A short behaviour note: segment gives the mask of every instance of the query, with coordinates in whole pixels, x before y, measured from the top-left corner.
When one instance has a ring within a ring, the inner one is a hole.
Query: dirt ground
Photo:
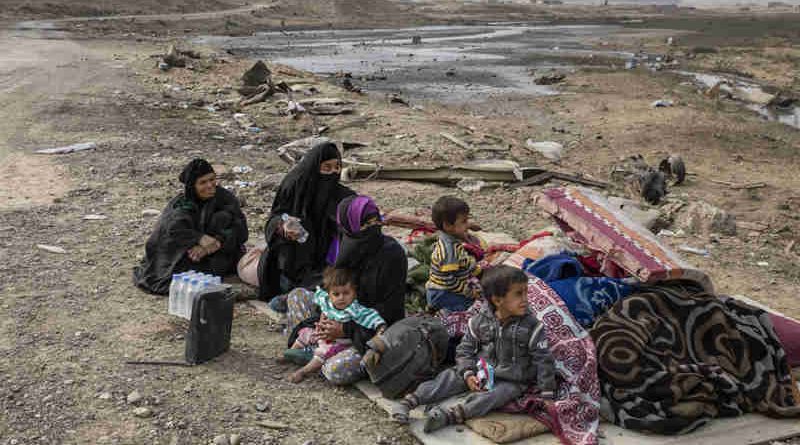
[[[203,57],[191,61],[192,69],[156,70],[157,57],[170,44],[201,33],[248,34],[255,29],[304,27],[391,26],[489,21],[548,20],[603,23],[644,17],[646,27],[678,29],[677,47],[667,48],[661,39],[614,41],[620,49],[687,53],[702,45],[717,51],[678,60],[687,69],[731,68],[782,90],[797,93],[798,33],[764,15],[763,33],[726,43],[724,22],[736,29],[739,17],[731,12],[679,11],[670,17],[651,8],[593,9],[471,5],[413,5],[386,1],[272,2],[265,6],[224,1],[171,2],[30,2],[3,10],[0,46],[0,259],[0,444],[72,443],[165,444],[207,443],[220,434],[241,434],[243,444],[416,444],[408,431],[385,420],[385,414],[352,389],[335,389],[314,378],[298,386],[282,381],[291,368],[275,361],[285,344],[279,328],[243,304],[237,306],[231,351],[213,363],[193,368],[125,365],[127,360],[181,360],[185,325],[166,315],[166,300],[133,289],[129,272],[142,255],[144,242],[156,220],[141,212],[160,208],[181,189],[176,176],[189,158],[200,155],[223,167],[223,185],[234,187],[244,202],[252,240],[258,239],[276,187],[289,167],[276,156],[275,148],[326,124],[331,137],[370,144],[347,155],[385,164],[450,164],[472,156],[438,136],[445,131],[476,145],[490,141],[510,150],[479,152],[473,157],[509,159],[608,181],[610,168],[622,157],[639,153],[652,163],[671,153],[681,154],[691,172],[688,182],[671,190],[672,201],[704,201],[730,212],[741,222],[767,224],[764,230],[739,229],[737,235],[689,234],[682,238],[664,238],[667,244],[707,248],[711,256],[686,258],[711,275],[720,293],[743,294],[795,317],[800,317],[800,246],[795,246],[800,230],[799,130],[757,116],[730,101],[708,98],[676,75],[643,69],[626,71],[602,62],[570,74],[555,97],[494,97],[484,102],[450,106],[428,102],[412,107],[389,103],[383,96],[347,93],[332,80],[276,68],[277,80],[313,82],[321,97],[342,97],[358,102],[353,115],[290,118],[281,114],[280,96],[242,109],[207,110],[208,106],[234,97],[240,74],[253,63],[213,48],[195,48]],[[468,201],[479,224],[522,238],[550,223],[530,200],[541,187],[464,192],[426,184],[369,181],[352,184],[356,190],[374,196],[383,209],[428,206],[441,193],[458,194]],[[525,148],[527,138],[559,141],[570,147],[558,165]],[[97,141],[98,149],[60,156],[32,155],[31,149]],[[53,21],[70,15],[166,14],[119,21]],[[237,111],[248,114],[263,131],[257,134],[242,129],[232,116]],[[763,189],[737,190],[713,181],[767,184]],[[212,11],[211,15],[184,21],[179,13]],[[38,249],[40,243],[66,249],[63,256]],[[673,108],[650,108],[651,101],[673,99]],[[42,31],[39,24],[16,27],[17,21],[51,20]],[[289,428],[276,430],[257,425],[261,421],[281,422]],[[133,410],[141,405],[152,410],[150,418],[135,417]],[[144,400],[129,405],[125,398],[136,389]],[[251,173],[233,174],[233,166],[252,166]],[[104,214],[106,220],[83,220],[87,214]],[[714,27],[694,26],[714,17]],[[238,189],[234,180],[252,183]]]

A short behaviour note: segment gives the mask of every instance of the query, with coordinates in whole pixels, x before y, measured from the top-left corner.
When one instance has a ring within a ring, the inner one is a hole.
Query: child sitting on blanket
[[[461,393],[470,392],[466,399],[446,409],[436,405],[428,411],[423,430],[428,433],[452,424],[462,423],[468,419],[483,416],[506,405],[523,395],[531,385],[536,385],[545,399],[552,399],[555,389],[554,362],[549,350],[543,325],[529,312],[527,296],[528,277],[520,270],[509,266],[500,266],[486,272],[481,282],[488,304],[469,320],[467,331],[456,349],[456,366],[440,373],[435,379],[423,383],[413,392],[396,405],[391,418],[402,423],[408,423],[410,410],[418,406],[439,402]],[[487,363],[494,370],[494,382],[479,379],[480,369],[485,369]]]
[[[342,323],[353,321],[366,328],[381,333],[387,324],[376,310],[361,305],[356,299],[356,286],[353,274],[347,269],[329,267],[324,271],[323,280],[324,289],[318,288],[313,298],[314,304],[318,306],[321,312],[320,320],[328,319]],[[351,339],[338,339],[333,342],[321,339],[315,330],[307,328],[300,331],[298,338],[292,346],[292,349],[303,349],[313,343],[317,344],[313,357],[304,367],[289,375],[288,380],[294,383],[300,383],[307,375],[319,372],[326,360],[351,346]]]
[[[482,271],[476,260],[465,248],[463,243],[469,241],[469,205],[462,200],[451,196],[445,196],[438,199],[433,206],[432,213],[433,222],[439,230],[438,239],[434,246],[431,256],[430,275],[426,285],[426,295],[428,304],[435,310],[444,309],[451,311],[465,311],[470,307],[475,299],[480,297],[480,291],[476,281]]]

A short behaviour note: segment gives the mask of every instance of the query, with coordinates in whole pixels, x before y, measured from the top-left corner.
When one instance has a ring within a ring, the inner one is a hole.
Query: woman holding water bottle
[[[314,146],[286,176],[281,183],[273,202],[270,216],[265,226],[265,236],[267,246],[259,261],[258,273],[259,279],[259,298],[268,301],[297,287],[313,287],[320,283],[323,269],[332,262],[331,256],[335,251],[337,227],[336,220],[336,207],[343,198],[356,194],[352,190],[340,184],[341,154],[334,143],[323,142]],[[285,312],[285,295],[271,302],[273,309]]]
[[[235,271],[237,263],[243,252],[243,246],[248,237],[246,218],[242,212],[237,198],[227,190],[217,185],[216,175],[211,165],[205,159],[194,159],[184,169],[178,178],[184,185],[184,192],[172,199],[162,213],[158,222],[145,247],[145,255],[140,265],[134,269],[134,282],[138,287],[155,294],[167,295],[174,274],[194,270],[222,277]]]

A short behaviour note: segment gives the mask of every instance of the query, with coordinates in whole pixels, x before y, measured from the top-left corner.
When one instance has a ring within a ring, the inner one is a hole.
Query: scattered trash
[[[298,102],[299,107],[310,114],[315,115],[332,115],[351,114],[355,111],[351,106],[353,102],[345,99],[335,98],[312,98],[299,101]]]
[[[158,66],[159,70],[166,72],[167,71],[170,69],[170,65],[167,63],[163,61],[158,62]]]
[[[638,65],[638,63],[635,59],[631,59],[625,62],[625,69],[627,70],[631,70],[635,69]]]
[[[662,229],[657,235],[661,237],[676,237],[678,236],[677,233],[667,229]]]
[[[671,107],[675,104],[672,100],[660,99],[661,100],[657,100],[652,103],[651,102],[651,107],[654,108]]]
[[[209,135],[210,139],[215,140],[221,141],[225,140],[225,136],[223,135]]]
[[[756,263],[756,265],[760,267],[769,267],[769,263],[765,261],[761,261]]]
[[[208,112],[212,113],[216,113],[217,112],[217,108],[213,106],[208,106],[205,108]]]
[[[259,412],[266,412],[270,410],[272,405],[268,402],[257,402],[255,405],[255,409]]]
[[[477,192],[481,190],[488,185],[485,181],[479,179],[471,178],[464,178],[456,183],[456,187],[461,190],[469,193],[473,192]]]
[[[554,73],[550,74],[547,74],[539,76],[533,81],[537,85],[551,85],[563,82],[566,78],[566,75],[562,73]]]
[[[252,126],[250,127],[248,127],[247,130],[250,133],[257,134],[262,132],[263,131],[260,127]]]
[[[347,91],[359,94],[363,93],[362,88],[359,87],[353,84],[352,77],[348,76],[342,79],[342,87]]]
[[[141,212],[142,216],[149,217],[153,217],[161,215],[161,211],[154,209],[146,209]]]
[[[81,219],[91,221],[106,220],[108,216],[96,214],[88,214],[90,215],[86,215]]]
[[[253,168],[249,166],[235,166],[232,168],[232,172],[238,174],[245,174],[249,173],[253,171]]]
[[[303,106],[298,103],[294,101],[289,101],[287,105],[286,113],[289,115],[293,116],[297,116],[298,115],[306,112],[306,110]]]
[[[256,146],[252,144],[245,144],[247,145],[243,145],[239,148],[242,150],[247,151],[254,149]]]
[[[710,252],[708,250],[704,249],[696,248],[686,245],[682,245],[678,247],[678,250],[682,252],[689,253],[701,256],[708,257],[710,256]]]
[[[255,125],[252,119],[249,115],[242,113],[233,113],[233,118],[244,130]]]
[[[549,159],[557,162],[561,160],[564,148],[564,146],[557,142],[548,141],[542,142],[536,142],[529,138],[526,142],[527,148],[534,150]]]
[[[412,45],[418,45],[422,44],[422,37],[418,35],[412,37],[412,42],[411,40]]]
[[[37,244],[36,247],[41,250],[51,253],[60,254],[66,254],[67,252],[66,250],[60,247],[56,246],[41,244]]]
[[[35,153],[40,154],[66,154],[81,151],[93,149],[97,148],[97,144],[94,142],[89,142],[85,143],[80,143],[61,147],[36,150]]]
[[[247,181],[235,180],[234,182],[234,186],[241,189],[255,186],[258,183],[251,181]]]

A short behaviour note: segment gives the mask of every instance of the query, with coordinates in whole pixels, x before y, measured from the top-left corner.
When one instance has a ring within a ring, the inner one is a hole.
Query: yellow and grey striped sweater
[[[460,241],[444,232],[440,231],[438,240],[435,244],[431,256],[430,275],[425,287],[430,290],[444,290],[463,295],[468,295],[468,278],[480,276],[481,270],[474,257],[469,254]]]

